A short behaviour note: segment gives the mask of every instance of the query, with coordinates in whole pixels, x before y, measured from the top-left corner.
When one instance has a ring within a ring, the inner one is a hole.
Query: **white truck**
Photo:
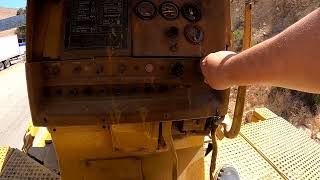
[[[25,54],[26,48],[25,43],[19,43],[17,35],[11,35],[13,36],[0,37],[0,71],[11,66],[11,64],[14,64],[14,62],[19,61],[21,60],[23,55]]]

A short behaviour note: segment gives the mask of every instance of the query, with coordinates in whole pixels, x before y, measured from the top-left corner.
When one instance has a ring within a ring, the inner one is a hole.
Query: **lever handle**
[[[222,124],[224,128],[224,130],[223,132],[225,137],[230,138],[230,139],[234,138],[239,134],[241,126],[243,113],[244,112],[244,108],[246,93],[246,86],[239,86],[238,89],[237,99],[236,102],[233,119],[232,122],[223,122]]]
[[[237,98],[235,107],[234,112],[234,116],[232,122],[223,122],[224,132],[223,132],[225,137],[230,138],[234,138],[239,134],[241,126],[243,113],[244,112],[244,108],[246,93],[246,86],[239,86],[238,89]],[[252,23],[252,6],[251,1],[247,0],[245,2],[245,22],[244,26],[243,47],[243,51],[250,48],[251,46]]]

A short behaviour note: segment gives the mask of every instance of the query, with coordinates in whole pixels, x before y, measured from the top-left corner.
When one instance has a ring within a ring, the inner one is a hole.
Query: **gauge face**
[[[183,17],[187,20],[191,22],[196,22],[200,20],[202,15],[200,7],[196,5],[192,4],[185,4],[181,9]]]
[[[195,44],[200,44],[204,39],[204,34],[202,30],[198,26],[194,25],[187,25],[185,28],[184,33],[186,38],[190,43]]]
[[[136,6],[136,10],[135,8],[136,15],[140,18],[145,20],[149,20],[153,18],[156,14],[157,10],[156,11],[156,7],[152,2],[148,1],[143,1],[139,2]]]
[[[161,5],[159,10],[162,17],[168,20],[172,20],[176,19],[179,15],[179,10],[178,6],[171,2],[166,2],[162,4]]]

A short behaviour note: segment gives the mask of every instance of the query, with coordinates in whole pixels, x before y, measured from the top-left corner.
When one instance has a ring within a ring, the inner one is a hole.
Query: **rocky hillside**
[[[246,105],[246,112],[247,120],[249,120],[250,112],[252,110],[256,107],[267,107],[279,115],[283,117],[299,128],[303,128],[313,138],[320,142],[320,96],[312,94],[298,92],[280,88],[259,86],[249,86]],[[279,33],[320,6],[320,0],[253,0],[253,38],[252,45],[257,44]],[[233,13],[232,18],[233,24],[232,28],[234,37],[235,50],[239,51],[241,49],[243,30],[243,22],[244,0],[231,0],[232,4],[231,8]],[[230,104],[230,109],[233,109],[235,103],[236,89],[232,88],[232,95],[233,99]]]
[[[256,44],[273,36],[277,34],[300,19],[320,6],[320,0],[251,0],[254,2],[253,5],[253,44]],[[233,24],[232,29],[235,36],[236,46],[242,46],[239,41],[243,32],[243,26],[244,16],[243,18],[244,4],[245,0],[231,0],[232,20]],[[237,47],[235,48],[241,48]]]
[[[18,9],[5,8],[1,7],[0,8],[0,19],[4,19],[9,17],[16,16],[16,14],[18,10]]]
[[[9,17],[16,16],[18,9],[5,8],[1,7],[0,8],[0,19],[4,19]],[[11,29],[6,31],[0,31],[0,37],[5,36],[16,34],[15,33],[16,28],[13,28],[15,29]]]

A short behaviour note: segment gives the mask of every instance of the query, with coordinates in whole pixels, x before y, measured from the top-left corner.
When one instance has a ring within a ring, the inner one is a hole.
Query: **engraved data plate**
[[[128,46],[128,5],[127,0],[68,0],[66,7],[66,16],[65,49],[90,49],[103,48],[126,49]]]

